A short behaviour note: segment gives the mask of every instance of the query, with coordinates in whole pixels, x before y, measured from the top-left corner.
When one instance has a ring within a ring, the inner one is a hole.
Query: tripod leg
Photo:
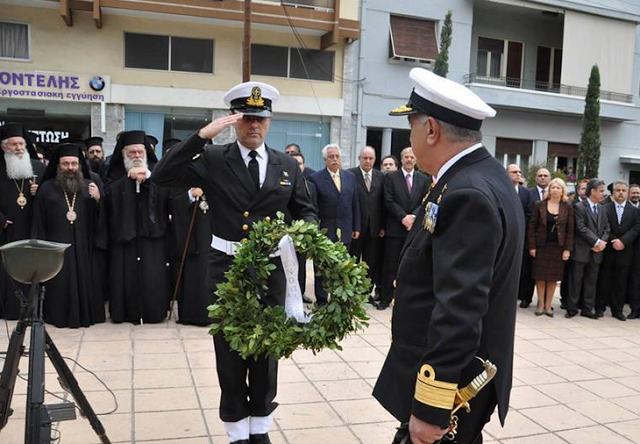
[[[92,428],[103,444],[110,444],[110,440],[106,435],[106,431],[80,388],[76,379],[64,360],[62,356],[49,335],[45,332],[46,342],[47,346],[46,350],[47,354],[60,378],[62,386],[71,393],[79,408],[84,415],[88,420]]]
[[[40,444],[50,442],[50,422],[45,421],[45,416],[48,416],[44,403],[45,363],[44,359],[45,353],[45,331],[42,321],[33,321],[31,328],[31,342],[29,352],[29,376],[27,390],[27,404],[26,419],[25,444]]]
[[[12,332],[5,360],[0,377],[0,431],[5,427],[12,412],[10,408],[17,376],[19,372],[19,363],[24,347],[24,340],[28,324],[24,320],[20,320]]]

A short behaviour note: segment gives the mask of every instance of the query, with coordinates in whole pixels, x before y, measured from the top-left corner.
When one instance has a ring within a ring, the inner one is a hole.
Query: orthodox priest
[[[8,123],[0,127],[0,145],[2,149],[2,155],[0,159],[0,245],[30,237],[34,198],[38,187],[37,183],[42,177],[45,167],[38,159],[36,151],[26,131],[21,124],[13,123]],[[18,290],[22,290],[25,296],[28,292],[28,286],[12,280],[5,272],[4,267],[0,266],[0,318],[15,320],[20,316],[20,302],[14,293]]]
[[[168,225],[167,201],[169,190],[156,185],[151,171],[157,160],[144,131],[127,131],[119,135],[107,174],[106,193],[109,233],[109,310],[113,322],[150,323],[162,322],[167,315],[171,287],[165,241]]]
[[[249,235],[252,223],[268,217],[275,218],[277,212],[283,212],[288,223],[295,219],[316,220],[315,211],[305,190],[301,172],[295,160],[289,156],[265,146],[265,138],[271,122],[272,104],[280,96],[276,88],[260,82],[247,82],[229,89],[224,99],[232,115],[215,120],[167,152],[159,163],[154,172],[156,182],[162,185],[176,187],[186,191],[191,187],[198,187],[202,189],[210,205],[213,232],[209,260],[209,288],[213,292],[231,266],[237,243]],[[219,413],[231,444],[271,444],[268,433],[272,426],[277,386],[277,360],[269,355],[245,360],[232,350],[222,334],[213,337],[216,356],[218,377],[222,389]],[[273,262],[276,267],[269,278],[266,299],[268,305],[283,304],[286,283],[280,259],[276,257]],[[212,139],[229,126],[235,127],[237,141],[226,145],[208,145],[206,139]]]
[[[49,241],[72,244],[66,251],[63,268],[55,277],[45,283],[46,293],[44,308],[45,321],[60,328],[67,327],[73,328],[84,327],[105,321],[104,303],[101,291],[94,291],[95,282],[92,276],[92,257],[94,246],[106,242],[104,225],[100,223],[100,215],[104,216],[101,201],[101,195],[98,185],[91,180],[90,169],[85,160],[81,146],[72,143],[60,144],[51,157],[44,175],[42,185],[38,191],[35,205],[32,237]]]

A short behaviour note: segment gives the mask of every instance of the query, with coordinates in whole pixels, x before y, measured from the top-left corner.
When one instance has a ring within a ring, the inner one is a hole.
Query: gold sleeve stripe
[[[435,371],[429,364],[424,364],[421,369],[416,380],[415,399],[422,403],[433,407],[450,410],[453,408],[457,392],[457,384],[435,380]]]

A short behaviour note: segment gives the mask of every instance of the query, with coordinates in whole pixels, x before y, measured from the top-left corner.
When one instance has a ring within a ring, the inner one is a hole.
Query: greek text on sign
[[[46,71],[0,70],[0,97],[48,100],[56,100],[78,102],[108,102],[110,98],[110,77],[92,74]]]

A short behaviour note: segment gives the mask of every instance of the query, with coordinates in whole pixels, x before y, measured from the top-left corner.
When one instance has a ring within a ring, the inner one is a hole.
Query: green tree
[[[440,40],[440,50],[437,57],[433,71],[434,73],[446,78],[449,68],[448,62],[449,56],[449,48],[451,44],[452,36],[452,11],[450,10],[446,13],[444,24],[441,31]]]
[[[577,168],[577,180],[594,178],[598,177],[601,146],[600,123],[600,104],[599,100],[600,92],[600,73],[597,65],[594,65],[591,70],[587,92],[585,100],[585,108],[582,123],[582,129]]]

